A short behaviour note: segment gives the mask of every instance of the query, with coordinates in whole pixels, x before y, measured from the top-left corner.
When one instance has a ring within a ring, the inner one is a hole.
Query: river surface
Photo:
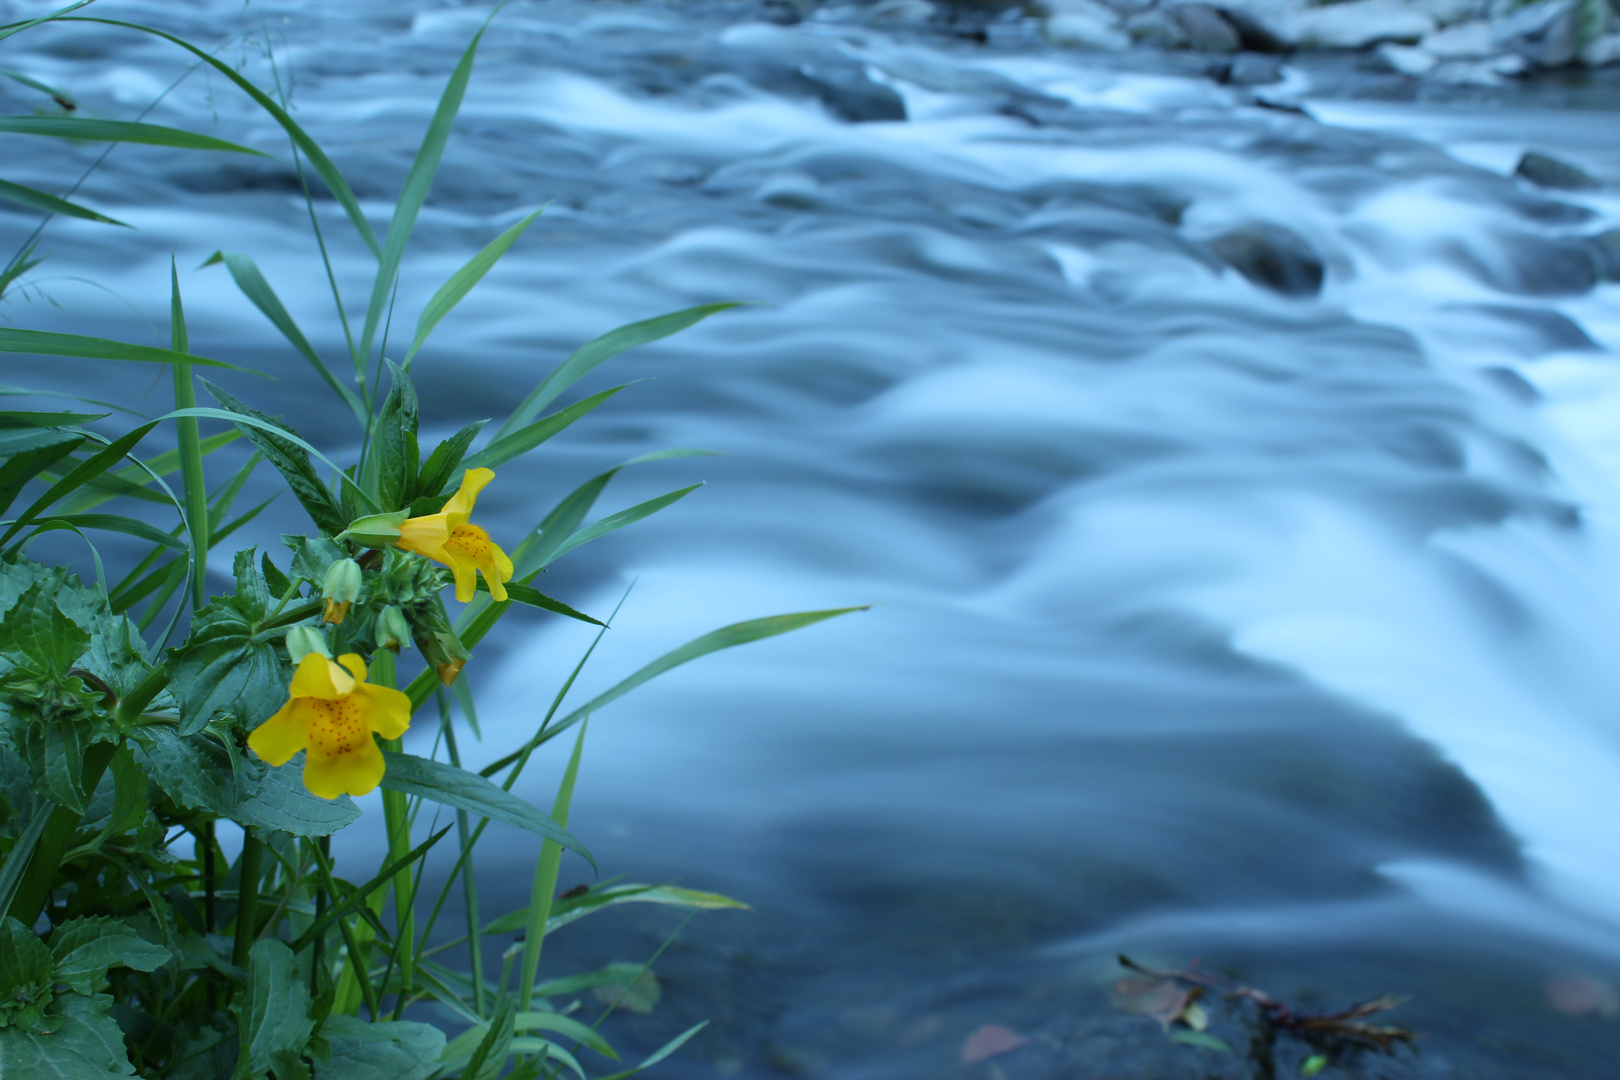
[[[585,477],[664,446],[722,451],[628,468],[603,497],[604,512],[701,480],[706,486],[655,518],[566,556],[538,585],[601,617],[635,584],[570,702],[714,626],[776,612],[870,603],[871,610],[687,665],[592,718],[572,823],[608,873],[728,892],[755,910],[700,915],[657,961],[664,1001],[607,1028],[633,1058],[702,1017],[712,1026],[659,1069],[667,1077],[981,1078],[1248,1075],[1237,1056],[1168,1041],[1151,1019],[1111,1008],[1116,953],[1165,966],[1201,963],[1311,1008],[1409,994],[1389,1020],[1421,1032],[1420,1056],[1363,1061],[1363,1075],[1583,1078],[1612,1075],[1620,1045],[1620,432],[1620,285],[1595,284],[1583,240],[1620,223],[1620,81],[1598,75],[1515,90],[1421,92],[1344,59],[1290,63],[1275,84],[1223,83],[1192,56],[1109,58],[1048,48],[1023,26],[998,23],[987,41],[848,17],[777,26],[738,5],[514,2],[490,28],[455,135],[408,252],[396,319],[405,327],[447,274],[527,210],[550,207],[415,360],[432,436],[506,411],[570,348],[621,323],[712,300],[756,301],[600,369],[578,393],[641,379],[530,461],[505,468],[479,504],[491,532],[515,539]],[[224,81],[194,73],[148,118],[241,140],[279,156],[273,163],[124,146],[85,183],[82,198],[138,231],[58,220],[46,231],[37,285],[4,312],[15,324],[161,339],[174,254],[198,352],[275,374],[222,380],[338,455],[355,449],[341,410],[207,256],[221,246],[252,255],[321,351],[343,356],[284,139]],[[254,79],[289,78],[296,114],[349,176],[380,232],[442,82],[488,9],[412,1],[169,3],[97,5],[216,45]],[[75,27],[7,41],[5,65],[72,90],[90,115],[131,118],[186,69],[177,49],[110,28]],[[528,617],[499,633],[470,666],[488,761],[531,728],[591,637],[580,624]],[[1288,295],[1257,285],[1213,256],[1210,239],[1257,221],[1286,226],[1322,259],[1321,293]],[[619,908],[547,942],[547,973],[649,956],[681,914]],[[167,381],[81,362],[7,363],[7,378],[164,411]],[[479,850],[486,916],[524,902],[534,846],[519,835]],[[1606,188],[1544,192],[1509,177],[1527,147],[1575,160]],[[332,200],[316,204],[347,296],[364,299],[371,266]],[[98,151],[29,148],[7,178],[49,186]],[[1031,1039],[986,1063],[961,1064],[963,1039],[989,1023]],[[308,524],[280,503],[243,533],[264,547]],[[545,806],[560,763],[546,759],[521,786]],[[19,243],[33,222],[5,208],[0,238]],[[371,815],[343,839],[352,851],[375,841]],[[6,108],[30,112],[41,99],[8,84]]]

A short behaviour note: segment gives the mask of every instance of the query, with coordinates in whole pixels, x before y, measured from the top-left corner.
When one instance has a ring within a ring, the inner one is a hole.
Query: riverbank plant
[[[411,369],[430,333],[541,214],[526,214],[452,275],[424,306],[398,362],[386,353],[401,258],[448,141],[484,32],[474,37],[451,74],[384,230],[378,232],[337,166],[289,113],[276,87],[262,88],[210,52],[159,30],[86,13],[78,2],[46,17],[0,28],[0,43],[44,24],[158,37],[256,103],[286,134],[346,346],[338,364],[310,342],[249,253],[221,249],[207,263],[221,268],[353,420],[351,458],[308,442],[296,417],[270,417],[208,378],[238,365],[191,351],[178,268],[169,273],[168,347],[3,325],[0,352],[158,366],[172,374],[173,409],[121,430],[106,411],[0,412],[0,913],[0,1077],[87,1080],[135,1074],[155,1080],[408,1080],[630,1075],[691,1038],[695,1028],[628,1069],[577,1004],[593,988],[622,999],[644,984],[643,971],[543,974],[542,949],[549,931],[615,904],[650,902],[698,909],[740,906],[721,895],[619,882],[555,893],[562,850],[593,858],[568,816],[590,717],[652,677],[708,653],[809,625],[842,611],[805,612],[734,624],[687,643],[581,704],[567,697],[583,658],[519,742],[481,771],[462,767],[467,738],[478,738],[468,674],[503,615],[519,605],[605,629],[602,621],[538,591],[532,582],[556,559],[684,498],[690,486],[590,521],[596,502],[620,468],[689,451],[654,452],[603,473],[561,496],[526,535],[498,535],[478,523],[477,498],[510,461],[536,450],[624,388],[614,387],[554,409],[578,381],[624,350],[673,334],[731,306],[707,305],[620,327],[566,357],[492,429],[479,421],[428,448]],[[150,143],[212,155],[261,153],[227,141],[149,123],[85,118],[67,93],[16,73],[46,104],[36,115],[0,117],[0,137]],[[476,851],[491,821],[530,835],[534,854],[529,905],[487,921],[479,902]],[[342,295],[313,198],[324,188],[376,264],[363,307]],[[240,511],[235,500],[257,472],[275,474],[285,520],[304,523],[278,550],[232,549],[228,540],[268,504]],[[380,788],[386,848],[376,867],[335,860],[330,839],[362,814],[353,798]],[[563,780],[547,813],[512,792],[536,754],[564,752]],[[66,196],[0,180],[0,197],[36,211],[120,224]],[[36,540],[53,532],[83,538],[94,572],[30,558]],[[145,554],[121,567],[102,560],[95,542],[109,531],[138,540]],[[39,249],[30,241],[0,274],[0,289],[24,287]],[[426,878],[423,857],[441,847],[456,855],[447,876]],[[451,932],[439,920],[453,889],[466,924]],[[214,467],[237,441],[252,453],[233,469]],[[441,964],[445,950],[464,946],[466,970]],[[224,588],[203,571],[208,563],[231,571]]]

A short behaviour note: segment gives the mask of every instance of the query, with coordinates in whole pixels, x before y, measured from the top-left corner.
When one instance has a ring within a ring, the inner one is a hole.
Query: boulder
[[[1072,10],[1049,16],[1045,23],[1046,36],[1055,44],[1106,51],[1123,51],[1129,48],[1132,38],[1118,26],[1110,13],[1106,16],[1086,11]]]
[[[1195,2],[1180,4],[1170,9],[1169,16],[1178,25],[1185,35],[1188,47],[1196,51],[1212,53],[1235,53],[1241,48],[1241,38],[1237,31],[1215,7],[1205,3]]]
[[[1295,5],[1287,0],[1221,0],[1216,6],[1239,34],[1244,49],[1257,52],[1274,53],[1291,51],[1298,43]]]
[[[1580,63],[1588,67],[1600,67],[1620,62],[1620,32],[1612,32],[1589,42],[1579,52]]]
[[[1532,151],[1527,151],[1522,156],[1513,174],[1541,187],[1559,190],[1586,190],[1598,187],[1597,181],[1579,167],[1550,156]]]
[[[1231,84],[1245,86],[1255,86],[1271,84],[1282,80],[1282,60],[1274,55],[1250,52],[1243,52],[1234,57],[1223,81]]]
[[[1283,227],[1267,223],[1251,223],[1229,231],[1209,241],[1210,250],[1220,259],[1255,284],[1286,296],[1314,296],[1320,291],[1325,275],[1324,263],[1303,237]]]
[[[1574,61],[1577,51],[1577,0],[1540,0],[1496,21],[1493,26],[1493,36],[1500,49],[1513,51],[1539,67],[1554,68],[1565,66]]]
[[[1377,47],[1376,54],[1390,69],[1400,74],[1413,78],[1421,78],[1429,74],[1440,63],[1434,56],[1421,47],[1401,45],[1392,43],[1383,43]]]
[[[881,0],[867,11],[866,16],[869,22],[879,24],[910,23],[926,23],[938,13],[935,5],[928,0]]]
[[[1438,26],[1445,26],[1487,16],[1489,7],[1488,0],[1411,0],[1411,7],[1429,16]]]
[[[1348,0],[1344,2],[1305,10],[1298,15],[1296,22],[1299,44],[1310,47],[1349,49],[1363,48],[1382,42],[1415,43],[1436,29],[1435,19],[1397,0]]]
[[[1615,228],[1586,239],[1587,246],[1592,255],[1600,279],[1609,282],[1620,282],[1620,228]]]
[[[1425,37],[1422,42],[1422,49],[1439,60],[1464,59],[1479,59],[1495,55],[1501,51],[1495,41],[1489,21],[1484,19],[1476,19],[1436,30]]]
[[[854,123],[881,121],[903,121],[908,119],[904,101],[893,88],[873,81],[860,70],[806,65],[799,70],[825,108],[838,118]]]
[[[1153,8],[1130,16],[1123,22],[1123,28],[1136,43],[1166,49],[1187,48],[1188,41],[1185,33],[1178,22],[1162,11]]]

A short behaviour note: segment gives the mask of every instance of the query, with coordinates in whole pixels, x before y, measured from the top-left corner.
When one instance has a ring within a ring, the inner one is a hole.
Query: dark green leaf
[[[178,353],[173,350],[87,336],[6,327],[0,329],[0,352],[170,364],[178,362],[242,371],[249,370],[239,366],[198,356]]]
[[[335,535],[345,528],[348,520],[312,466],[307,452],[302,446],[257,427],[239,424],[240,430],[283,476],[292,491],[318,528],[327,535]],[[247,406],[206,380],[199,380],[222,408],[231,413],[251,418],[296,436],[291,428]]]
[[[47,1034],[11,1028],[0,1030],[0,1076],[23,1078],[27,1080],[121,1080],[135,1071],[129,1062],[123,1034],[117,1023],[107,1013],[113,999],[106,995],[86,996],[68,995],[59,999],[54,1030]]]
[[[436,447],[422,467],[419,488],[419,495],[434,497],[439,496],[451,483],[472,441],[489,421],[481,420],[468,425]],[[437,509],[428,512],[437,513]]]
[[[688,1029],[669,1041],[634,1068],[598,1078],[598,1080],[624,1080],[663,1060],[673,1053],[708,1025],[707,1020]]]
[[[22,185],[0,180],[0,198],[48,213],[59,214],[126,227],[130,227],[125,223],[98,213],[68,201]]]
[[[0,1026],[38,1031],[46,1026],[45,1011],[53,999],[54,965],[50,952],[33,931],[14,918],[7,916],[0,920]]]
[[[453,274],[434,295],[420,316],[414,338],[404,360],[407,367],[433,329],[471,290],[487,273],[516,240],[543,212],[543,207],[523,218],[490,243]]]
[[[548,416],[507,434],[500,435],[488,445],[467,457],[462,464],[465,469],[484,467],[495,468],[531,450],[563,430],[625,388],[618,386],[591,396]]]
[[[473,1052],[461,1074],[461,1080],[496,1080],[503,1071],[515,1033],[514,1023],[515,1013],[511,999],[503,997],[483,1037]]]
[[[66,673],[80,657],[90,643],[91,635],[69,618],[59,609],[55,590],[48,588],[44,582],[38,582],[22,594],[0,620],[0,652],[29,661],[38,668]]]
[[[613,1060],[619,1060],[619,1055],[597,1031],[576,1019],[553,1011],[538,1010],[518,1014],[514,1023],[518,1031],[546,1031],[581,1044],[598,1053]],[[645,977],[651,980],[652,1001],[656,1002],[660,992],[655,980],[648,971]],[[635,1012],[650,1011],[650,1005],[645,1009],[630,1008]],[[616,977],[623,979],[621,974],[615,973]]]
[[[204,810],[219,815],[229,814],[241,799],[230,753],[213,738],[204,734],[182,737],[174,727],[153,725],[141,729],[133,749],[135,758],[153,783],[175,803],[183,808]]]
[[[663,338],[693,325],[710,315],[739,306],[735,303],[720,303],[695,307],[619,327],[577,349],[544,379],[519,406],[497,432],[497,440],[528,423],[548,405],[582,377],[607,360],[628,349]]]
[[[510,601],[520,603],[556,613],[584,622],[599,626],[605,624],[527,586],[514,581],[506,583],[505,587]],[[477,590],[488,594],[489,588],[486,580],[480,576],[477,580]]]
[[[595,867],[594,859],[578,840],[534,807],[479,775],[448,764],[405,754],[384,751],[386,767],[381,786],[385,789],[399,791],[450,807],[517,826],[535,833],[579,854]]]
[[[182,130],[153,124],[55,116],[0,116],[0,133],[24,134],[87,141],[136,143],[190,149],[227,151],[264,157],[268,155],[234,143]]]
[[[133,447],[157,425],[155,421],[140,426],[115,440],[72,469],[35,500],[8,528],[0,538],[0,544],[4,544],[46,509],[95,477],[101,475],[126,456]]]
[[[273,1065],[273,1056],[280,1052],[301,1053],[308,1044],[314,1026],[309,1014],[311,1000],[293,952],[283,941],[267,939],[254,944],[249,955],[247,983],[236,1007],[241,1035],[237,1075],[261,1079]]]
[[[82,434],[68,431],[31,429],[0,432],[0,455],[8,458],[0,468],[0,513],[4,513],[28,482],[77,449],[86,439]]]
[[[279,597],[285,595],[291,588],[292,582],[270,559],[267,551],[261,558],[261,570],[265,583],[272,595]]]
[[[26,86],[48,96],[65,108],[77,108],[77,103],[66,91],[34,79],[23,73],[8,69],[2,69],[0,73],[22,85]]]
[[[266,589],[250,565],[250,584],[235,595],[217,597],[194,616],[191,633],[184,647],[171,653],[168,662],[171,677],[170,690],[179,704],[182,735],[199,731],[218,714],[230,711],[251,727],[263,721],[285,702],[289,675],[285,673],[278,639],[262,639],[259,634],[260,624],[267,616]]]
[[[331,1061],[316,1064],[315,1080],[426,1080],[437,1072],[445,1043],[444,1035],[438,1028],[425,1024],[401,1021],[368,1023],[347,1015],[333,1015],[328,1018],[320,1033],[330,1047]]]
[[[264,775],[251,794],[231,809],[230,816],[242,823],[266,831],[276,830],[297,836],[316,837],[329,836],[360,817],[360,810],[346,794],[332,801],[311,794],[303,785],[301,769],[290,763],[280,767],[265,767]]]
[[[147,941],[122,922],[109,917],[83,917],[70,920],[56,929],[51,936],[50,951],[55,961],[55,978],[80,994],[92,994],[112,967],[126,967],[141,971],[151,972],[171,960],[170,950]]]
[[[393,382],[391,390],[384,402],[374,433],[369,466],[374,470],[378,501],[384,513],[406,508],[415,495],[420,462],[417,438],[419,408],[416,392],[408,375],[390,361],[388,366]]]
[[[35,428],[60,427],[84,423],[104,418],[110,414],[104,413],[97,414],[65,412],[8,411],[0,411],[0,429]]]
[[[320,586],[333,562],[345,557],[347,553],[341,545],[325,537],[312,538],[295,535],[283,534],[282,540],[293,552],[291,567],[292,576]]]

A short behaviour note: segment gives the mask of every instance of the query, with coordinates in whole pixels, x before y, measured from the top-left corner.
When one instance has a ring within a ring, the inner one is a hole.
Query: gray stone
[[[1298,45],[1296,7],[1288,0],[1221,0],[1216,6],[1237,31],[1246,50],[1268,53],[1288,52]]]
[[[1240,35],[1215,7],[1205,3],[1194,2],[1180,4],[1170,9],[1169,14],[1184,32],[1189,48],[1197,51],[1213,53],[1233,53],[1239,51],[1241,44]]]
[[[1478,59],[1492,56],[1501,51],[1495,41],[1490,23],[1482,18],[1436,30],[1423,39],[1422,48],[1437,59]]]
[[[1160,10],[1147,10],[1131,16],[1124,21],[1123,28],[1136,43],[1167,49],[1187,47],[1187,38],[1179,23]]]
[[[1349,0],[1345,2],[1304,10],[1295,20],[1299,43],[1305,46],[1324,48],[1359,49],[1382,42],[1415,43],[1436,29],[1436,23],[1431,17],[1396,0]]]
[[[1412,0],[1411,5],[1414,9],[1426,14],[1440,26],[1445,26],[1487,16],[1488,9],[1487,0]]]
[[[1620,32],[1614,32],[1595,39],[1584,46],[1580,51],[1579,58],[1582,64],[1588,67],[1600,67],[1620,62]]]
[[[1518,53],[1540,68],[1555,68],[1573,63],[1577,53],[1577,0],[1540,0],[1496,21],[1493,25],[1493,37],[1500,48]]]
[[[905,121],[907,116],[903,99],[890,87],[873,81],[860,71],[808,66],[799,69],[828,111],[841,119],[854,123],[878,121]]]
[[[1281,81],[1283,61],[1275,55],[1250,52],[1243,52],[1234,57],[1225,81],[1234,85],[1249,86],[1267,85]]]
[[[923,23],[933,18],[937,12],[935,5],[927,0],[882,0],[867,11],[867,21],[878,24],[909,23]]]
[[[1044,26],[1048,39],[1057,44],[1103,51],[1124,51],[1130,47],[1131,37],[1116,26],[1112,19],[1106,19],[1093,14],[1077,11],[1068,11],[1048,17]]]
[[[1431,73],[1439,62],[1434,56],[1421,47],[1402,45],[1391,43],[1383,43],[1377,47],[1376,54],[1390,69],[1400,74],[1413,78],[1421,78]]]
[[[1541,187],[1562,190],[1583,190],[1597,188],[1598,184],[1592,177],[1579,167],[1550,156],[1529,150],[1521,158],[1513,174]]]
[[[1592,253],[1599,277],[1606,282],[1620,282],[1620,228],[1614,228],[1587,239],[1588,250]]]
[[[1325,275],[1324,263],[1303,237],[1283,227],[1267,223],[1251,223],[1224,233],[1210,242],[1210,251],[1255,284],[1287,296],[1314,296],[1320,291]]]

